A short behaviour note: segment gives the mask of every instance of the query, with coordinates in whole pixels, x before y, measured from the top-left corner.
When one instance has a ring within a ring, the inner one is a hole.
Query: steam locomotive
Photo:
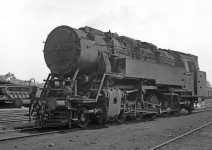
[[[44,57],[47,65],[51,72],[45,81],[45,84],[39,97],[31,99],[31,104],[29,110],[29,118],[35,120],[36,125],[40,127],[58,124],[66,124],[71,128],[73,124],[83,128],[86,127],[89,121],[93,121],[100,123],[110,120],[114,120],[118,122],[124,122],[127,116],[140,121],[144,115],[149,115],[153,117],[159,114],[167,114],[171,113],[178,114],[182,108],[186,109],[190,114],[194,108],[194,104],[198,102],[198,99],[204,99],[206,95],[206,73],[199,70],[198,60],[197,56],[180,52],[158,48],[153,44],[124,36],[120,36],[116,33],[108,32],[104,32],[87,26],[77,29],[66,26],[60,26],[51,31],[45,42],[44,51]]]

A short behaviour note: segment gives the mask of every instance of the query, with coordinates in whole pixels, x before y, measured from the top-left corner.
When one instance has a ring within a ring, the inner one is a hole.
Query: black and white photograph
[[[0,150],[212,150],[212,1],[208,0],[0,0],[0,132]]]

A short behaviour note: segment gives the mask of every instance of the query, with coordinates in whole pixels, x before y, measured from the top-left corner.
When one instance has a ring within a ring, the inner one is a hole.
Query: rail
[[[8,137],[0,138],[0,142],[14,140],[30,137],[34,137],[39,136],[52,134],[59,133],[66,131],[76,131],[81,129],[77,128],[75,129],[64,129],[56,130],[48,132],[43,132],[43,131],[42,129],[42,133],[39,133],[27,135],[16,136]],[[212,122],[210,122],[196,129],[182,135],[178,137],[166,142],[152,148],[149,150],[155,150],[160,148],[170,143],[175,141],[176,140],[185,136],[192,133],[205,127],[211,124],[212,124]],[[14,130],[14,132],[17,131],[20,133],[20,132],[32,130],[39,129],[38,127],[34,127],[30,128],[27,128]],[[212,108],[211,106],[210,109],[207,109],[199,111],[193,112],[196,113],[206,111],[212,110],[211,108]]]
[[[155,150],[160,149],[165,146],[168,145],[173,142],[177,141],[177,140],[185,137],[186,136],[191,134],[204,128],[210,125],[212,125],[212,121],[199,127],[193,130],[183,134],[177,137],[165,142],[154,147],[148,150]]]

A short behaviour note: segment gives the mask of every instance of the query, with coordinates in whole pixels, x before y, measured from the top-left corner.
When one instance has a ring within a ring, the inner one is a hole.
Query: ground
[[[143,121],[138,122],[134,121],[127,121],[122,124],[113,123],[113,122],[100,125],[91,125],[85,129],[74,129],[62,132],[56,134],[22,139],[9,141],[0,142],[0,150],[8,150],[12,149],[23,150],[45,150],[43,149],[52,150],[64,150],[68,149],[73,150],[127,150],[138,150],[136,149],[146,150],[180,135],[184,133],[192,130],[198,127],[211,121],[212,119],[212,111],[205,111],[207,112],[194,113],[190,115],[174,116],[164,118],[162,117],[157,118],[153,119],[146,119]],[[191,135],[184,139],[180,140],[173,144],[164,148],[165,149],[181,149],[183,150],[192,149],[200,150],[198,149],[207,150],[212,149],[212,128],[211,126],[201,131]],[[6,136],[16,136],[15,134],[11,133]],[[0,134],[1,139],[5,134]],[[22,134],[29,134],[27,133],[19,133]]]
[[[177,141],[177,142],[172,144],[167,147],[164,147],[164,149],[177,150],[212,150],[212,126],[210,126],[200,131],[195,133],[188,137],[182,140]]]

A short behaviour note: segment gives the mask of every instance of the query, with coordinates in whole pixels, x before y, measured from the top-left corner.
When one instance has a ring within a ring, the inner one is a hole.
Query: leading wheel
[[[190,115],[192,113],[194,109],[192,107],[188,107],[187,110]]]
[[[126,119],[126,115],[123,109],[120,111],[120,113],[115,119],[116,122],[121,123],[125,121]]]
[[[136,113],[135,117],[134,115],[133,118],[134,119],[137,121],[138,121],[142,120],[143,116],[143,113]]]
[[[75,122],[76,125],[81,128],[85,128],[88,124],[89,120],[89,114],[85,114],[84,111],[87,109],[83,108],[85,109],[80,109],[76,111],[75,115],[75,119],[76,117],[77,119]]]

